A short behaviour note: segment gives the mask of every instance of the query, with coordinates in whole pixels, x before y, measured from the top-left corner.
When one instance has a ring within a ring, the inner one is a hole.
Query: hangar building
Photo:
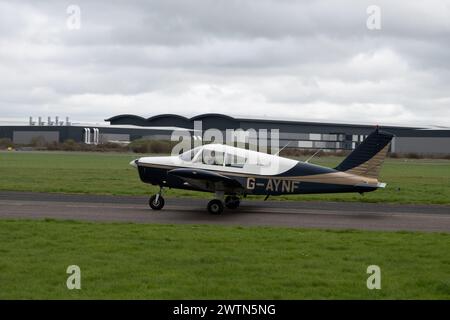
[[[227,115],[210,113],[195,116],[190,118],[172,114],[163,114],[146,118],[128,114],[115,116],[105,119],[106,123],[96,124],[70,123],[67,118],[65,122],[50,119],[45,123],[40,120],[36,124],[31,117],[28,125],[0,125],[0,138],[8,138],[18,144],[29,144],[33,138],[42,137],[48,142],[62,142],[68,139],[72,139],[78,142],[90,143],[121,142],[125,143],[142,138],[147,139],[170,140],[171,135],[174,130],[182,130],[190,132],[195,136],[203,134],[193,130],[195,121],[201,121],[203,131],[214,127],[224,132],[228,129],[263,130],[279,129],[280,146],[310,149],[343,150],[353,150],[375,127],[371,125],[313,122],[232,117]],[[382,126],[382,129],[395,135],[391,148],[391,152],[404,153],[414,153],[426,155],[437,154],[450,154],[450,127],[417,127],[395,126]]]

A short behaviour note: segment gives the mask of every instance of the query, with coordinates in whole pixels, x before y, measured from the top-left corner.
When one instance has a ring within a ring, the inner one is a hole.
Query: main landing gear
[[[232,195],[226,196],[223,202],[223,193],[216,193],[216,198],[208,202],[207,209],[209,213],[217,215],[222,213],[224,209],[224,206],[230,209],[234,209],[238,208],[240,204],[240,200],[238,196]],[[162,186],[157,194],[153,195],[149,198],[149,206],[154,210],[160,210],[164,207],[165,201],[162,195],[162,190],[163,192]]]
[[[225,206],[230,209],[234,209],[238,208],[240,204],[240,200],[239,197],[235,196],[227,196],[225,199]]]
[[[214,199],[210,201],[209,200],[207,207],[208,212],[212,214],[221,214],[223,211],[224,207],[222,201],[218,199]]]
[[[207,206],[208,212],[212,214],[220,214],[222,213],[224,208],[224,204],[225,204],[226,207],[230,209],[234,209],[238,208],[240,204],[240,200],[239,197],[235,196],[227,196],[223,204],[223,200],[222,202],[223,194],[221,198],[220,193],[217,198],[210,201],[209,202]]]
[[[149,200],[149,206],[154,210],[161,210],[164,206],[165,202],[163,197],[162,196],[162,188],[160,188],[160,190],[156,195],[152,195]]]

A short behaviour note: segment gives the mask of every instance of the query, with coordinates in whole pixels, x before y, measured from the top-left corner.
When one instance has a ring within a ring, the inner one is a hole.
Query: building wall
[[[52,141],[57,141],[62,142],[68,139],[72,139],[78,142],[83,142],[83,128],[79,127],[65,126],[0,126],[0,138],[8,138],[12,140],[16,143],[21,143],[23,142],[15,142],[14,139],[16,132],[23,132],[18,135],[33,136],[46,136],[50,132],[52,137],[56,135],[58,136],[57,140],[53,140],[54,138],[48,138]],[[27,142],[23,143],[27,144]],[[27,139],[24,140],[27,141]]]
[[[17,144],[28,144],[32,143],[33,139],[42,137],[47,143],[56,142],[60,141],[59,140],[59,132],[57,131],[14,131],[12,141]]]
[[[408,153],[431,154],[450,154],[450,138],[440,137],[395,137],[392,146],[392,152],[401,153]]]
[[[155,140],[171,140],[171,135],[170,133],[168,134],[160,134],[148,135],[142,136],[142,139]]]
[[[40,136],[47,137],[48,142],[56,141],[59,142],[63,142],[69,139],[79,142],[84,142],[84,134],[85,136],[84,126],[77,126],[0,126],[0,138],[10,138],[14,143],[23,144],[29,144],[32,137]],[[109,127],[99,127],[99,140],[103,139],[104,140],[119,140],[130,141],[139,139],[145,136],[160,137],[166,137],[163,139],[170,139],[172,131],[155,129],[119,128],[113,126]],[[93,133],[92,129],[96,126],[88,126],[91,130],[91,140]]]
[[[110,141],[122,141],[126,142],[130,141],[130,134],[118,133],[100,133],[99,136],[99,142],[102,143],[106,143]]]

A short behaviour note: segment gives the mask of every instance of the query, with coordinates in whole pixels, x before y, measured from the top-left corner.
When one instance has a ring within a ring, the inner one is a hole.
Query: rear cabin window
[[[259,157],[257,159],[257,163],[255,163],[259,166],[264,167],[269,167],[271,163],[270,160]]]

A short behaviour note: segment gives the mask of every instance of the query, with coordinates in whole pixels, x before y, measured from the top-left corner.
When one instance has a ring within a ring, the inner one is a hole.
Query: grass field
[[[86,193],[124,195],[147,195],[155,192],[157,188],[141,183],[136,170],[127,164],[140,155],[133,154],[40,152],[0,152],[0,190],[77,193]],[[450,204],[450,160],[428,160],[388,159],[382,169],[381,180],[388,183],[388,187],[384,190],[380,190],[361,196],[357,194],[305,195],[275,197],[271,199],[312,200],[353,201],[407,203],[440,204]],[[166,192],[166,196],[187,196],[210,197],[210,194],[178,190],[171,190]],[[313,163],[328,166],[336,166],[342,159],[334,157],[314,158]]]
[[[278,299],[323,298],[402,299],[450,299],[450,234],[435,233],[328,231],[257,227],[188,226],[91,223],[67,221],[14,221],[0,220],[0,299],[21,298],[59,298],[208,299]],[[66,285],[66,267],[75,264],[81,268],[81,290],[67,290]],[[366,286],[368,265],[378,265],[381,269],[381,290],[368,290]]]
[[[90,298],[167,299],[345,299],[353,298],[372,299],[450,299],[450,234],[431,233],[307,230],[287,228],[133,224],[121,223],[94,223],[46,220],[0,220],[0,299],[23,298],[85,299]],[[132,154],[33,152],[0,152],[0,190],[135,195],[146,195],[157,189],[141,183],[136,170],[127,164],[139,156]],[[338,195],[292,196],[280,199],[322,200],[450,204],[450,160],[399,160],[389,159],[382,172],[382,180],[389,183],[388,189],[365,195]],[[66,287],[66,267],[74,264],[80,266],[82,274],[82,289],[70,291]],[[366,286],[367,275],[366,270],[369,265],[380,265],[382,274],[382,290],[368,290]],[[167,196],[192,196],[209,197],[209,194],[175,190],[169,190]],[[330,166],[337,165],[341,158],[317,158],[314,163]]]

